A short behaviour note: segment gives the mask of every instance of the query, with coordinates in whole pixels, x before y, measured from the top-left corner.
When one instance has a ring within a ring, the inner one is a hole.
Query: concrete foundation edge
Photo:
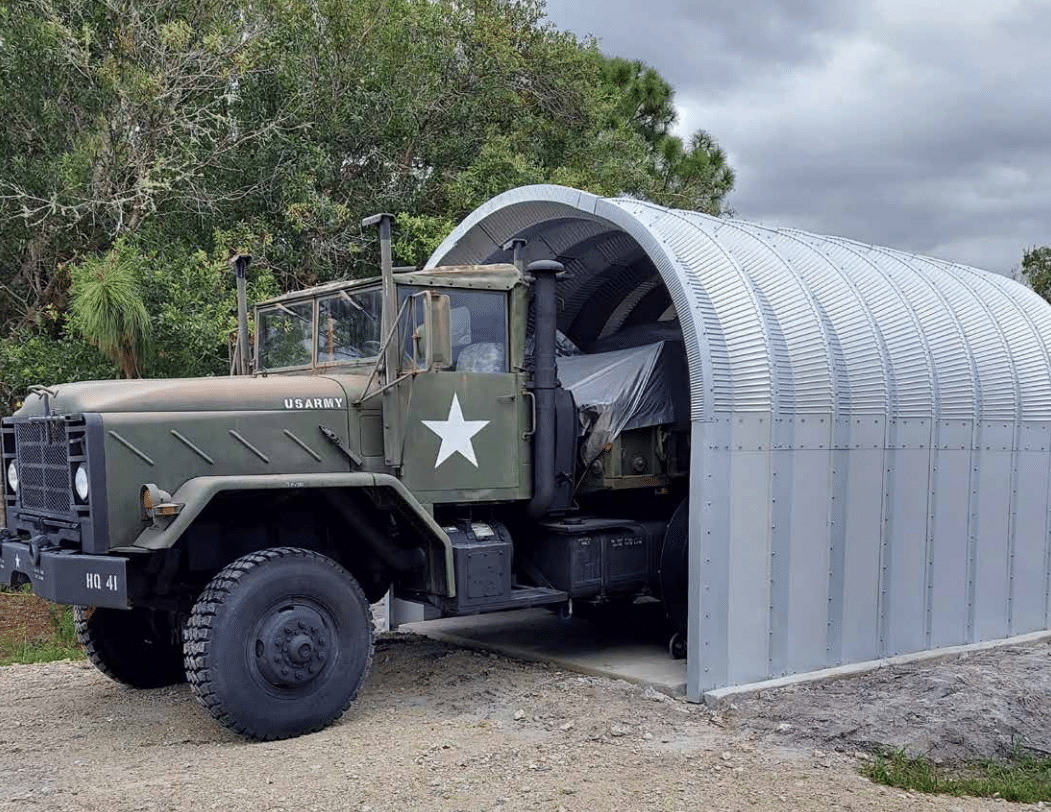
[[[1007,638],[965,645],[918,652],[882,659],[844,665],[752,683],[711,690],[704,693],[702,698],[705,705],[716,708],[732,699],[752,695],[762,691],[788,687],[814,682],[846,678],[882,668],[925,662],[954,659],[967,654],[1013,645],[1035,643],[1051,640],[1051,629]]]
[[[651,688],[661,693],[677,698],[686,698],[686,683],[671,685],[643,678],[617,673],[604,669],[568,661],[556,656],[546,656],[510,645],[478,642],[467,637],[413,627],[405,630],[441,642],[477,651],[493,652],[519,660],[546,664],[565,670],[590,676],[621,680],[647,688]]]

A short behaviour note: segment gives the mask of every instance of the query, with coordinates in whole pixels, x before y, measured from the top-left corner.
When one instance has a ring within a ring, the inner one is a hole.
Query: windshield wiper
[[[339,291],[340,296],[372,322],[376,321],[375,317],[366,310],[362,304],[357,301],[355,297],[352,296],[345,291]]]

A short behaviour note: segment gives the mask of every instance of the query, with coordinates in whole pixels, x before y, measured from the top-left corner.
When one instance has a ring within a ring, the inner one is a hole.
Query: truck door
[[[417,375],[399,387],[405,417],[402,477],[406,485],[424,502],[484,501],[523,498],[522,487],[529,488],[527,431],[528,415],[523,414],[523,376],[508,369],[508,295],[503,291],[444,289],[440,291],[450,296],[453,361],[451,369]]]

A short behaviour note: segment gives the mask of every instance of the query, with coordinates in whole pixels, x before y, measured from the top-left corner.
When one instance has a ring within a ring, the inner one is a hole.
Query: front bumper
[[[0,584],[7,586],[13,584],[15,574],[20,573],[30,580],[34,593],[46,599],[58,603],[125,609],[129,607],[127,592],[127,558],[101,555],[91,555],[56,549],[41,549],[37,538],[27,542],[3,539],[4,531],[0,531]]]

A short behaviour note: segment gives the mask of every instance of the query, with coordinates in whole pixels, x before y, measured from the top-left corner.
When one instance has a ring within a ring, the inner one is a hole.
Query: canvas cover
[[[564,388],[572,391],[580,417],[580,435],[585,438],[582,453],[584,463],[589,464],[601,454],[604,447],[626,430],[675,422],[675,400],[668,361],[666,341],[636,347],[598,353],[560,357],[557,362],[559,378]]]

